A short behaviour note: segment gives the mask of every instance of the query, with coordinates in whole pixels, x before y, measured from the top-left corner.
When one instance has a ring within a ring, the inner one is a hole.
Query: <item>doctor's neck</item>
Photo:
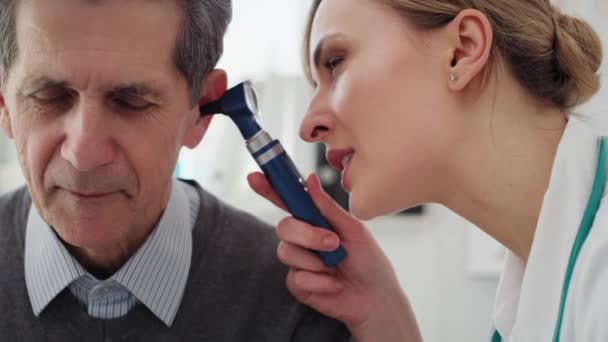
[[[548,187],[556,152],[567,122],[566,114],[557,107],[550,106],[530,95],[512,79],[505,82],[499,82],[493,91],[488,92],[477,100],[473,110],[468,112],[474,116],[469,122],[468,133],[457,153],[451,175],[450,184],[445,184],[445,196],[440,202],[476,225],[494,238],[526,262],[529,255],[545,193]]]

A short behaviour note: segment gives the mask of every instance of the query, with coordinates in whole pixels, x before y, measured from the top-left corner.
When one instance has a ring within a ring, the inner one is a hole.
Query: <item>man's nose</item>
[[[106,114],[100,106],[92,104],[82,104],[81,102],[76,110],[66,117],[65,132],[65,138],[61,150],[61,156],[67,161],[76,169],[80,171],[89,171],[102,166],[112,163],[116,157],[116,149],[115,142],[112,137],[111,117]]]

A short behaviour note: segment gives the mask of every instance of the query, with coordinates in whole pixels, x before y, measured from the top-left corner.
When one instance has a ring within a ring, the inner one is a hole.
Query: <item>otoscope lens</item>
[[[247,105],[252,113],[259,119],[260,116],[258,104],[258,99],[256,91],[251,82],[247,81],[244,85],[245,98]]]

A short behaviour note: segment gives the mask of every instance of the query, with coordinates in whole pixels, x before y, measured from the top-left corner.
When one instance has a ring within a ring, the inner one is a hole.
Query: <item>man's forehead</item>
[[[127,1],[107,0],[90,1],[80,0],[30,0],[21,2],[17,9],[17,36],[19,49],[42,48],[60,49],[77,48],[93,50],[138,50],[157,54],[172,51],[182,24],[183,11],[171,1],[131,0]]]
[[[147,84],[151,87],[158,87],[169,78],[175,78],[178,73],[173,60],[174,50],[181,18],[177,13],[166,13],[154,7],[151,11],[124,3],[161,3],[165,1],[118,1],[102,0],[95,2],[98,6],[83,0],[28,0],[23,3],[19,12],[17,24],[17,36],[19,52],[17,59],[18,70],[24,82],[49,79],[76,84],[81,86],[91,80],[106,88],[121,84]]]

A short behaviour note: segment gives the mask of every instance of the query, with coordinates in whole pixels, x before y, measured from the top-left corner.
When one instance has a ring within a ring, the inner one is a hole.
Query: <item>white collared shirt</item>
[[[92,317],[107,319],[125,316],[134,305],[142,303],[168,326],[172,324],[182,300],[189,272],[192,252],[192,229],[199,211],[200,198],[194,187],[174,179],[166,208],[158,224],[144,243],[137,251],[116,273],[106,280],[97,279],[87,272],[67,250],[56,234],[48,224],[42,220],[34,205],[30,209],[27,226],[25,248],[25,275],[27,288],[34,314],[38,316],[52,301],[61,292],[68,287]]]
[[[552,341],[557,319],[562,288],[569,258],[591,191],[597,164],[598,138],[589,123],[582,119],[571,117],[558,148],[548,189],[545,195],[527,265],[513,253],[508,252],[494,307],[494,322],[504,341],[529,341],[533,342]],[[575,265],[566,302],[560,341],[601,342],[608,341],[608,208],[603,197],[592,228]]]

